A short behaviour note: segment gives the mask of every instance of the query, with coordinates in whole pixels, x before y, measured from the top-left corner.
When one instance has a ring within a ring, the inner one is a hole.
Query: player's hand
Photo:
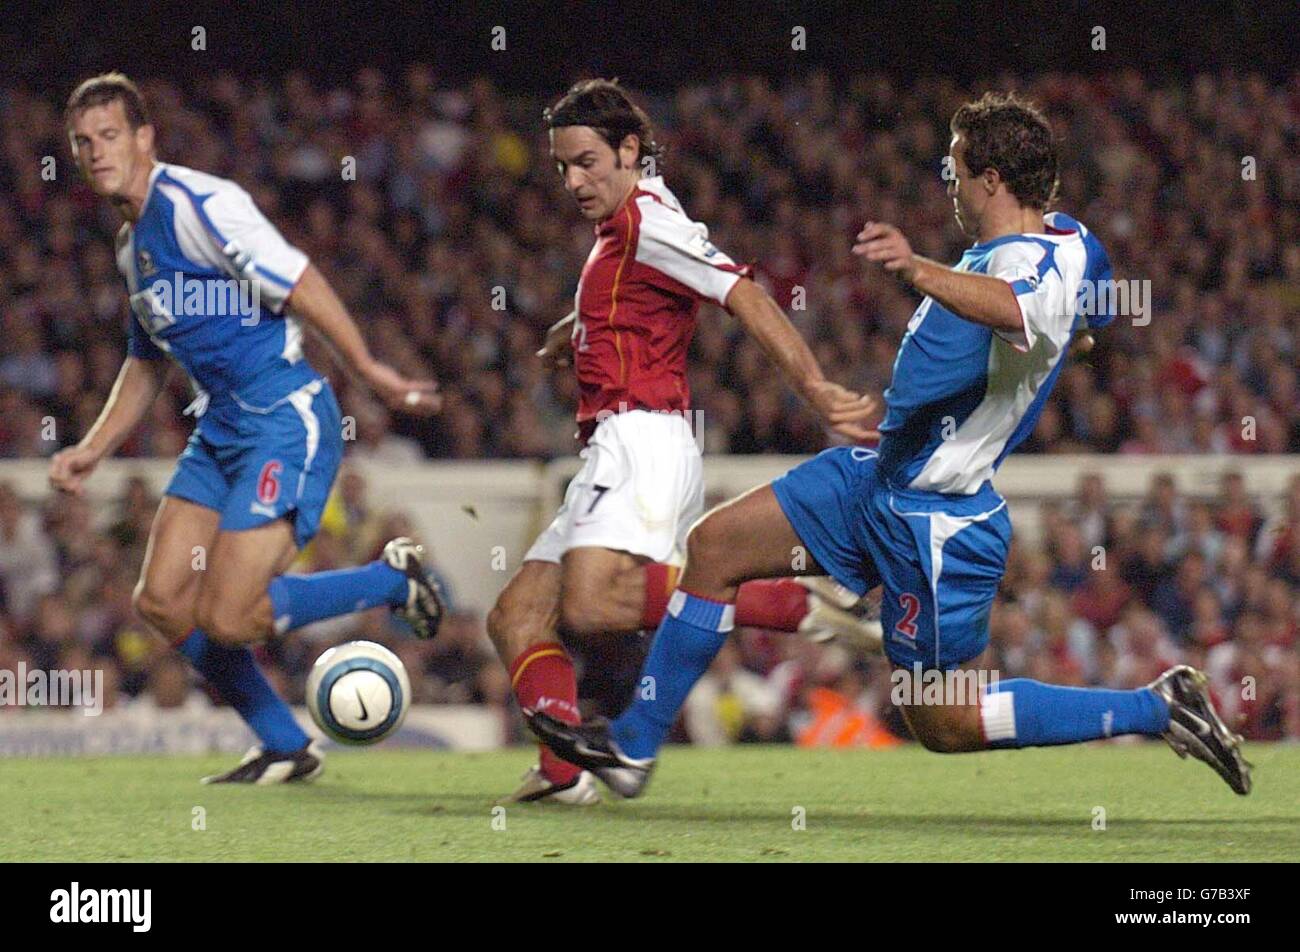
[[[835,433],[853,442],[865,442],[879,439],[880,433],[867,422],[879,415],[880,403],[870,395],[860,395],[830,381],[823,380],[812,385],[808,397],[821,416],[828,422]]]
[[[576,310],[551,326],[547,331],[543,346],[536,352],[536,356],[557,366],[566,366],[571,362],[573,353],[572,336]]]
[[[410,380],[386,364],[375,362],[367,367],[362,375],[367,385],[391,410],[417,416],[432,416],[441,408],[442,398],[437,392],[437,383],[430,380]]]
[[[899,229],[892,225],[884,223],[868,222],[858,235],[852,251],[869,261],[880,263],[889,271],[894,273],[904,281],[912,282],[916,269],[916,258],[908,241]]]
[[[48,478],[51,487],[59,491],[75,495],[81,495],[84,481],[93,472],[101,458],[100,453],[96,450],[78,445],[58,451],[51,459]]]

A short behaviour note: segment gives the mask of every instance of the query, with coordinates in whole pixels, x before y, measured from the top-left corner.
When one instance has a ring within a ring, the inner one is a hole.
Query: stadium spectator
[[[0,483],[0,603],[5,613],[17,623],[22,623],[31,615],[39,599],[55,590],[58,583],[53,547],[41,526],[38,513],[24,509],[10,483]]]
[[[691,742],[704,746],[718,746],[739,741],[771,741],[782,729],[780,717],[782,706],[780,692],[765,678],[743,666],[738,642],[733,639],[726,644],[709,669],[689,694],[682,714],[687,735]]]

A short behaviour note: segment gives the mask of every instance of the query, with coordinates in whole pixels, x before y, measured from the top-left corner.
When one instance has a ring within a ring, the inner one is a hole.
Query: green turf
[[[2,760],[4,808],[0,813],[0,861],[231,860],[750,861],[873,860],[1293,861],[1300,856],[1300,747],[1253,745],[1256,788],[1250,797],[1237,797],[1203,764],[1179,761],[1162,743],[940,756],[913,747],[889,752],[812,752],[783,747],[668,750],[645,798],[584,809],[514,804],[494,818],[492,799],[510,790],[531,756],[527,750],[472,754],[372,750],[331,754],[326,775],[314,785],[270,788],[199,786],[198,776],[229,764],[229,757],[162,757]],[[1105,808],[1106,830],[1093,830],[1096,807]],[[195,807],[203,807],[206,829],[194,830]],[[801,813],[807,829],[793,828]]]

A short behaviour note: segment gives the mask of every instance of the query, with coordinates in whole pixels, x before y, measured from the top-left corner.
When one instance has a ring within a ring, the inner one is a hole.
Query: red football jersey
[[[707,227],[688,218],[661,177],[643,178],[618,212],[595,227],[596,241],[583,268],[576,296],[577,316],[573,336],[575,367],[581,393],[577,419],[583,438],[589,435],[599,413],[639,409],[686,412],[690,405],[685,363],[700,301],[707,298],[723,304],[737,281],[752,270],[738,265],[709,242]]]

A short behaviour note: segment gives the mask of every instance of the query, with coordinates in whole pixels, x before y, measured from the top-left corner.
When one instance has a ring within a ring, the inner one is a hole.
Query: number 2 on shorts
[[[895,626],[896,631],[908,638],[913,639],[917,636],[917,628],[915,620],[920,610],[920,602],[916,595],[909,593],[904,593],[899,596],[899,602],[904,610],[904,615]]]

